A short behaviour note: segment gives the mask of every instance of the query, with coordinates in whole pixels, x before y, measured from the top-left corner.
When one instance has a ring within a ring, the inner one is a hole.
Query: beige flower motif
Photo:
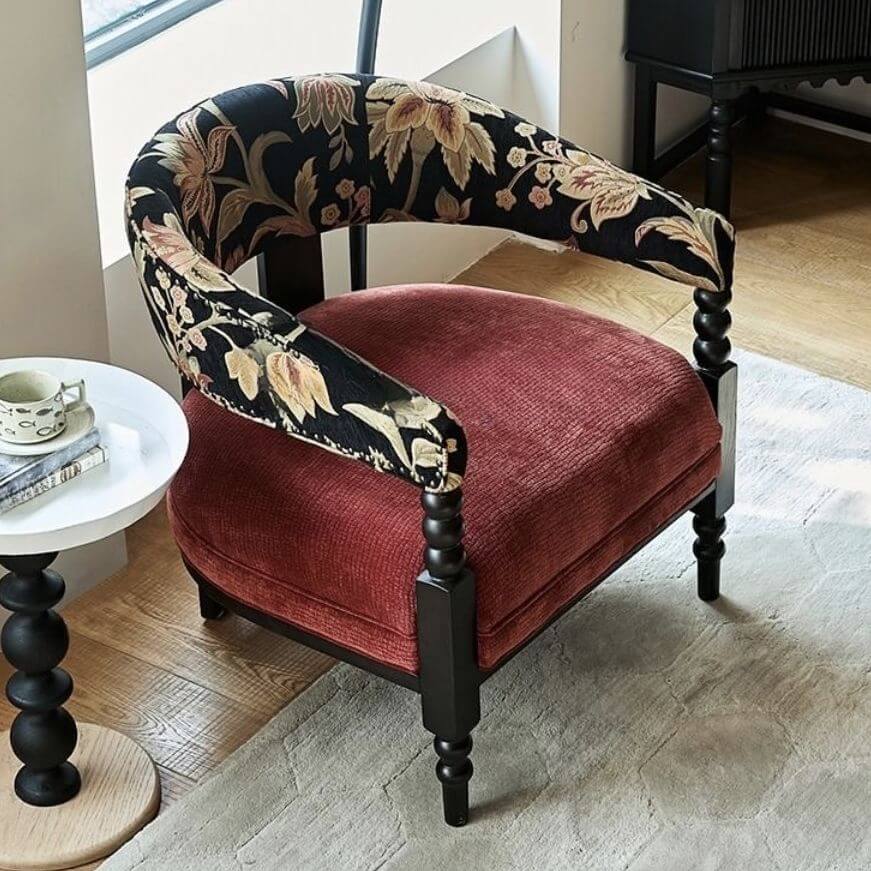
[[[207,342],[205,336],[199,328],[193,328],[187,332],[187,336],[191,344],[195,347],[201,350],[206,350],[207,346]]]
[[[342,179],[336,186],[335,190],[337,195],[342,199],[349,199],[354,194],[355,188],[355,183],[350,179]]]
[[[579,151],[569,150],[566,155],[571,165],[568,175],[557,187],[558,193],[589,204],[591,221],[597,231],[605,220],[625,217],[634,211],[640,198],[650,199],[650,192],[644,180],[617,167],[605,160]]]
[[[337,204],[330,204],[322,208],[321,215],[321,222],[326,226],[332,226],[340,219],[341,213]]]
[[[187,306],[182,306],[179,310],[178,314],[181,319],[182,323],[188,324],[192,324],[195,319],[192,310]]]
[[[497,207],[504,209],[505,211],[509,211],[517,204],[516,196],[508,189],[502,189],[497,191],[495,197]]]
[[[307,415],[314,417],[318,406],[329,414],[337,415],[332,405],[323,375],[313,361],[304,355],[285,352],[273,352],[266,357],[266,371],[268,380],[272,388],[300,424]]]
[[[198,215],[204,227],[209,227],[213,218],[216,202],[215,191],[211,176],[220,172],[225,162],[227,142],[235,128],[225,125],[219,125],[212,128],[204,139],[197,124],[201,109],[197,107],[178,117],[176,122],[177,132],[159,133],[155,137],[159,144],[155,146],[155,151],[163,156],[157,163],[173,172],[175,185],[181,193],[183,221],[188,224],[193,216]]]
[[[175,316],[171,314],[167,314],[165,319],[170,332],[175,337],[181,336],[182,329]]]
[[[540,210],[552,204],[553,200],[549,190],[545,188],[536,185],[532,187],[528,196],[529,201],[538,209]]]
[[[142,223],[143,238],[159,260],[163,261],[170,269],[206,290],[217,291],[233,290],[235,287],[220,269],[200,254],[194,247],[183,231],[176,215],[172,213],[164,213],[163,224],[155,223],[147,216]]]
[[[552,169],[552,165],[548,163],[543,162],[538,164],[537,163],[534,174],[537,180],[542,183],[548,182],[551,178],[553,174]]]
[[[542,150],[546,153],[552,156],[556,156],[559,152],[560,148],[560,141],[553,139],[555,140],[547,140],[542,143]]]
[[[462,190],[468,183],[472,162],[477,162],[490,174],[495,174],[494,153],[495,149],[490,135],[480,123],[471,120],[471,114],[504,117],[502,110],[493,104],[462,92],[432,84],[386,79],[379,79],[372,83],[367,92],[369,119],[371,125],[370,138],[370,156],[375,157],[384,150],[389,179],[393,181],[410,142],[417,167],[437,143],[441,147],[443,159],[453,179]],[[416,193],[416,184],[412,184],[411,194]]]
[[[223,355],[228,374],[233,379],[237,380],[241,391],[249,400],[253,400],[259,392],[258,380],[260,371],[260,367],[256,360],[240,348],[235,347]]]
[[[165,291],[169,289],[171,282],[170,278],[166,271],[158,267],[155,271],[155,276],[157,279],[159,286]]]
[[[514,168],[519,168],[525,165],[527,150],[519,147],[511,147],[507,156],[507,163]]]
[[[301,76],[294,81],[297,106],[293,117],[297,122],[301,132],[321,126],[330,134],[334,133],[342,123],[357,125],[354,116],[355,88],[357,84],[352,78],[339,74]]]
[[[564,183],[568,181],[571,175],[572,169],[568,164],[553,164],[551,169],[553,177],[559,182]]]
[[[529,136],[534,135],[537,131],[537,127],[527,122],[519,122],[515,127],[515,132],[522,136]]]
[[[361,218],[368,218],[370,215],[370,190],[368,186],[363,186],[358,189],[354,196],[354,202],[360,210],[360,214]]]

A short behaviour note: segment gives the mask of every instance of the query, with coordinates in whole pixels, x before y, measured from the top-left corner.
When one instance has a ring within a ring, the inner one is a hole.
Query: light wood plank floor
[[[163,510],[159,508],[129,531],[130,564],[122,571],[64,609],[71,632],[71,651],[65,663],[77,681],[70,707],[76,717],[120,729],[144,745],[160,767],[164,805],[178,799],[331,665],[330,659],[233,617],[206,625],[199,619],[195,593],[169,535]],[[771,119],[760,132],[739,134],[734,219],[739,231],[733,338],[735,344],[871,389],[871,145]],[[546,296],[618,320],[688,353],[692,339],[690,291],[653,276],[570,252],[557,253],[512,241],[499,247],[460,275],[456,281]],[[700,156],[673,173],[666,183],[697,201],[701,198],[703,166]],[[7,728],[14,712],[5,700],[0,701],[0,728]]]

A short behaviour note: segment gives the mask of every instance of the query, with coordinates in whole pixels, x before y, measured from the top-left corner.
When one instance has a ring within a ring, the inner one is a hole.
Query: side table
[[[59,358],[20,358],[0,361],[0,375],[23,368],[48,371],[65,381],[84,378],[108,458],[108,463],[0,517],[0,564],[9,571],[0,581],[0,603],[12,613],[3,628],[0,640],[4,656],[17,669],[6,685],[7,698],[20,710],[9,732],[0,738],[0,868],[15,871],[71,868],[102,858],[115,850],[156,815],[160,798],[159,777],[150,756],[129,738],[110,729],[90,724],[79,726],[63,706],[73,691],[72,678],[59,664],[67,652],[70,637],[62,617],[53,609],[64,596],[64,580],[49,567],[60,551],[84,545],[116,533],[142,517],[158,503],[187,452],[188,426],[178,403],[163,390],[135,373],[97,362]]]

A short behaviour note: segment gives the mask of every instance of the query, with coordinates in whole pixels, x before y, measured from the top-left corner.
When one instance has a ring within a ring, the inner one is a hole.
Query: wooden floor
[[[160,508],[129,531],[130,562],[126,569],[75,601],[64,612],[71,631],[71,649],[65,664],[75,678],[76,690],[69,707],[77,718],[118,728],[149,750],[161,770],[164,805],[178,799],[332,664],[330,659],[233,617],[205,625],[199,618],[193,584],[186,577]],[[871,389],[871,145],[770,119],[760,133],[738,135],[734,219],[739,231],[733,339],[736,344]],[[514,242],[501,246],[458,277],[456,281],[546,296],[618,320],[688,353],[692,340],[690,290],[651,275],[568,252],[558,253]],[[689,161],[665,181],[698,202],[701,198],[702,160]],[[7,728],[14,712],[5,700],[0,701],[0,727]]]

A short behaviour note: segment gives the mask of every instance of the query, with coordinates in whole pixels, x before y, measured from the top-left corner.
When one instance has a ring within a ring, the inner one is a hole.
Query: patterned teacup
[[[35,443],[56,437],[66,428],[67,414],[87,404],[84,380],[65,383],[47,372],[27,370],[10,373],[0,378],[0,440],[18,444]],[[79,397],[71,402],[65,394],[70,391],[77,391]]]

